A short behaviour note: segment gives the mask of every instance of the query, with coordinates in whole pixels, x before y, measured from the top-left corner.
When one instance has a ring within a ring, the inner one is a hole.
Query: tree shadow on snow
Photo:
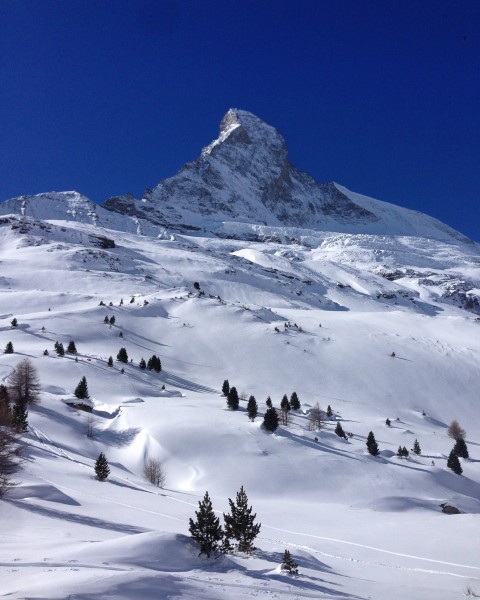
[[[144,533],[150,530],[123,523],[119,523],[84,515],[81,515],[55,509],[43,507],[27,502],[20,500],[14,500],[4,499],[8,502],[22,509],[47,517],[64,521],[75,523],[83,526],[87,526],[114,531],[125,534],[131,534]]]

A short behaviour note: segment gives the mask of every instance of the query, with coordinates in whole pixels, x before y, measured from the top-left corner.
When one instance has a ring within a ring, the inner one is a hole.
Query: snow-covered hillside
[[[34,212],[31,199],[21,209],[3,205],[0,227],[0,349],[11,340],[15,353],[0,355],[0,379],[5,383],[19,361],[27,356],[39,372],[42,402],[29,408],[29,428],[24,437],[27,459],[17,475],[19,484],[0,504],[3,540],[0,551],[1,593],[8,598],[186,598],[190,599],[309,598],[448,600],[462,597],[468,589],[480,594],[480,550],[476,533],[480,516],[480,426],[478,422],[480,247],[420,216],[398,224],[392,208],[384,219],[390,231],[376,236],[366,221],[354,231],[281,223],[218,219],[216,233],[162,230],[139,219],[94,207],[77,194],[65,210],[64,197],[38,199],[51,208],[58,199],[58,212]],[[188,523],[207,489],[220,516],[242,484],[262,526],[253,556],[233,555],[207,560],[188,536]],[[272,435],[261,427],[267,395],[278,408],[283,394],[300,396],[301,408]],[[455,475],[445,464],[453,444],[446,431],[453,418],[466,429],[470,459],[461,461],[463,475]],[[147,458],[159,458],[167,474],[164,490],[147,483],[142,472]],[[94,409],[91,414],[71,407],[76,385],[85,375]],[[238,411],[228,410],[220,389],[225,378],[243,394]],[[324,411],[330,404],[333,414],[320,431],[309,430],[309,414],[317,402]],[[106,453],[112,473],[105,483],[95,480],[93,465],[100,452]],[[285,548],[299,564],[299,577],[284,574],[279,568]],[[162,372],[141,370],[138,362],[155,354],[161,358]],[[399,445],[410,449],[417,438],[422,453],[402,460],[396,456]],[[247,417],[245,399],[254,394],[260,413],[253,423]],[[77,353],[58,357],[53,344],[75,341]],[[380,207],[356,195],[350,200],[378,218]],[[381,452],[376,458],[367,453],[366,437],[373,430]],[[456,505],[461,515],[442,514],[441,503]],[[127,365],[114,360],[122,346],[129,353]],[[344,440],[333,433],[338,421],[350,435]],[[231,123],[223,132],[225,140],[240,128]],[[214,143],[203,153],[208,159],[220,151]],[[115,315],[115,325],[103,323]]]

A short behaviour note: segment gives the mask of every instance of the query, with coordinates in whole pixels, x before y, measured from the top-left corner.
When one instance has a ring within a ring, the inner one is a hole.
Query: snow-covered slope
[[[480,589],[476,530],[480,516],[478,389],[480,341],[478,317],[442,294],[442,281],[471,281],[470,297],[480,289],[480,256],[477,245],[415,237],[359,235],[231,223],[228,235],[250,231],[251,240],[172,232],[159,239],[71,219],[40,220],[33,216],[10,215],[0,219],[0,348],[12,341],[15,354],[0,354],[0,379],[6,382],[17,362],[28,356],[38,371],[42,387],[40,404],[29,409],[29,429],[24,438],[27,460],[16,476],[20,483],[0,505],[3,541],[0,551],[1,592],[11,598],[206,598],[311,598],[448,600]],[[242,484],[262,526],[254,556],[235,555],[211,560],[201,557],[188,535],[188,523],[207,489],[220,516]],[[272,435],[261,428],[267,395],[278,408],[282,396],[297,391],[303,407]],[[462,461],[463,475],[456,475],[445,466],[453,443],[445,431],[454,417],[466,428],[470,459]],[[167,477],[164,490],[145,482],[143,467],[149,456],[162,461]],[[86,376],[94,413],[84,413],[68,405],[82,376]],[[309,431],[309,413],[317,402],[324,411],[329,404],[334,414],[320,431]],[[220,390],[225,378],[243,394],[238,411],[229,411]],[[101,451],[107,455],[112,473],[104,484],[94,480],[93,463]],[[300,577],[287,576],[278,569],[286,547],[299,564]],[[160,356],[163,369],[159,374],[138,368],[141,357]],[[53,344],[75,340],[77,355],[56,356]],[[246,400],[251,393],[258,399],[259,415],[253,423],[246,418]],[[399,460],[397,447],[411,447],[418,438],[423,454]],[[367,454],[365,440],[372,430],[381,449],[378,458]],[[128,351],[129,363],[106,365],[122,346]],[[463,514],[450,516],[441,513],[441,503],[455,504]],[[338,420],[352,436],[344,440],[333,433]],[[105,316],[117,318],[113,326],[104,323]]]

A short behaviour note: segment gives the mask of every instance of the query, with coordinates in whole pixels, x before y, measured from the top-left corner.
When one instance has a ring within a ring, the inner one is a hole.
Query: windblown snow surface
[[[105,229],[90,222],[37,220],[13,215],[2,219],[0,243],[0,347],[13,342],[15,354],[0,354],[0,379],[5,382],[18,362],[27,356],[38,370],[42,387],[40,404],[29,408],[29,429],[23,438],[26,459],[16,476],[18,484],[1,503],[0,596],[5,598],[66,599],[222,599],[449,600],[480,592],[480,461],[479,386],[480,325],[477,312],[465,310],[444,292],[445,281],[473,281],[473,291],[480,289],[479,245],[417,237],[355,235],[263,227],[263,242],[164,233],[158,238]],[[242,484],[262,526],[254,554],[206,559],[189,537],[188,522],[207,490],[220,517]],[[302,407],[272,435],[261,427],[267,395],[278,408],[282,396],[297,391]],[[463,475],[455,475],[445,464],[453,443],[446,430],[453,418],[466,429],[470,460],[461,460]],[[160,459],[167,474],[164,489],[146,482],[143,469],[148,457]],[[70,407],[80,377],[85,375],[94,409],[91,414]],[[308,413],[317,402],[324,411],[330,404],[334,415],[319,432],[308,430]],[[225,378],[242,394],[239,411],[229,411],[220,389]],[[95,480],[93,464],[100,452],[105,452],[112,472],[106,483]],[[285,548],[299,564],[299,576],[290,576],[279,569]],[[138,363],[156,353],[162,359],[162,373],[139,370]],[[54,343],[75,340],[77,355],[56,356]],[[258,399],[259,415],[253,423],[246,416],[246,399],[252,394]],[[422,455],[397,459],[398,445],[411,448],[418,438]],[[369,456],[364,442],[372,430],[381,449],[378,457]],[[99,234],[115,241],[115,247],[103,248],[90,244]],[[132,361],[122,367],[114,358],[123,346]],[[352,436],[345,440],[333,434],[337,420]],[[454,504],[462,514],[443,515],[440,504]],[[231,235],[247,225],[223,224]],[[87,437],[88,419],[93,416],[93,437]],[[114,314],[114,327],[103,323]]]

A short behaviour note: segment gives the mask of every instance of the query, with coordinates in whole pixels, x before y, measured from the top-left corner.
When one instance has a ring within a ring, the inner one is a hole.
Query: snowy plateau
[[[429,216],[355,193],[335,183],[319,184],[290,164],[283,136],[249,112],[233,109],[224,116],[217,139],[204,148],[200,156],[138,199],[129,194],[108,199],[101,207],[77,192],[53,192],[10,199],[0,204],[0,348],[13,344],[14,353],[0,354],[0,383],[6,384],[19,362],[27,357],[39,373],[40,403],[29,406],[28,429],[21,438],[25,458],[15,477],[17,484],[1,501],[0,597],[16,599],[226,599],[445,600],[480,596],[480,245]],[[207,490],[220,521],[242,485],[261,525],[253,554],[233,553],[207,559],[189,536],[189,523]],[[268,395],[275,407],[295,390],[302,406],[271,434],[262,425]],[[447,428],[455,418],[465,430],[470,459],[461,459],[462,475],[446,467],[453,442]],[[146,481],[143,468],[150,457],[161,461],[166,477],[163,488]],[[74,390],[83,376],[88,382],[90,412],[74,407]],[[229,410],[221,387],[225,379],[240,392],[239,410]],[[94,463],[102,451],[107,457],[111,472],[106,482],[95,479]],[[286,548],[298,565],[299,575],[290,575],[280,568]],[[333,414],[313,430],[310,417],[317,404]],[[139,361],[154,354],[161,359],[162,371],[139,369]],[[260,411],[253,422],[246,416],[248,396],[255,396]],[[58,356],[54,344],[74,341],[77,352]],[[379,446],[379,456],[369,455],[365,441],[372,430]],[[422,453],[398,458],[397,447],[412,449],[417,439]],[[460,514],[444,514],[442,504],[457,506]],[[127,364],[115,359],[122,346],[128,353]],[[347,438],[334,434],[339,421]]]

